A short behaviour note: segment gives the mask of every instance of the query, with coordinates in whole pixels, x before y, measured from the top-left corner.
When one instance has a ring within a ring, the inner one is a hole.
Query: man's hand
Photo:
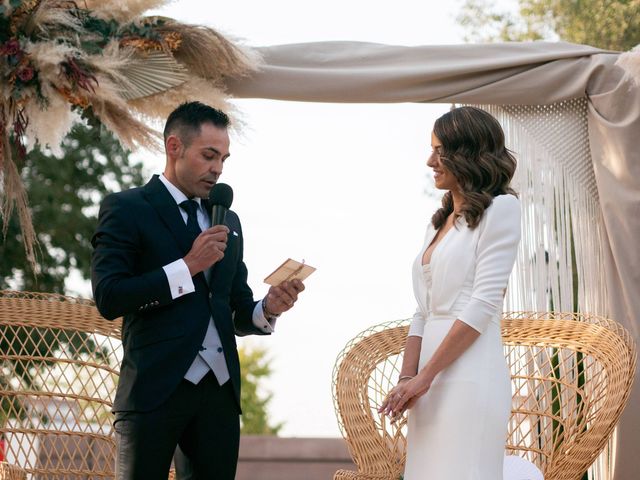
[[[297,279],[290,281],[286,281],[277,286],[270,288],[266,297],[266,302],[265,307],[269,314],[278,315],[292,308],[298,298],[298,294],[305,289],[304,283]]]
[[[224,225],[216,225],[202,232],[195,240],[190,251],[184,258],[186,264],[192,277],[200,272],[205,270],[223,258],[227,243],[227,237],[230,230]]]

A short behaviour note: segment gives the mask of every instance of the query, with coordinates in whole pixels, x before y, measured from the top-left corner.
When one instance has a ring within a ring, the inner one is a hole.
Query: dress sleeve
[[[412,319],[409,330],[408,336],[412,336],[423,337],[423,333],[426,321],[419,307],[418,307],[415,312]]]
[[[481,333],[486,329],[489,323],[503,304],[503,292],[507,285],[516,257],[521,234],[521,220],[520,203],[514,195],[502,195],[495,198],[491,206],[486,211],[486,221],[477,228],[482,228],[477,245],[477,255],[475,275],[471,299],[459,317],[459,319]]]

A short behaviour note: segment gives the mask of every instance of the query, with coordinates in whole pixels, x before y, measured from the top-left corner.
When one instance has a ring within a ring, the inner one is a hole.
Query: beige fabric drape
[[[602,240],[607,262],[603,277],[608,282],[609,300],[609,315],[629,329],[640,344],[640,249],[637,244],[640,237],[640,87],[624,76],[623,70],[615,65],[619,54],[580,45],[544,42],[471,45],[408,47],[352,42],[321,42],[258,48],[265,60],[261,71],[249,78],[234,81],[228,85],[230,92],[240,98],[264,98],[299,101],[356,103],[427,102],[509,105],[541,105],[584,96],[588,99],[589,140],[606,232]],[[640,456],[637,451],[640,435],[640,381],[637,381],[620,425],[615,479],[634,480],[640,470]]]

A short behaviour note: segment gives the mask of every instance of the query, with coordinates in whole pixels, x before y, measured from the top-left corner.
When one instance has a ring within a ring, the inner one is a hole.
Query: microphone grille
[[[220,205],[228,209],[229,209],[232,203],[233,199],[233,192],[232,188],[228,185],[223,183],[216,183],[210,191],[209,196],[209,201],[211,205]]]

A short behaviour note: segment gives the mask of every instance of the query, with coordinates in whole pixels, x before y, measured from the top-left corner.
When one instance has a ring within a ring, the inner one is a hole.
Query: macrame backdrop
[[[585,99],[576,99],[549,105],[523,106],[482,106],[499,120],[505,130],[507,146],[516,153],[518,164],[514,184],[522,203],[523,225],[522,241],[507,300],[507,308],[511,310],[579,312],[607,316],[607,285],[602,280],[604,261],[601,245],[603,221],[589,147]]]
[[[513,311],[553,311],[578,312],[607,316],[607,283],[603,281],[604,259],[600,241],[604,226],[588,142],[587,105],[586,99],[574,99],[549,105],[520,106],[480,106],[497,117],[505,130],[507,147],[516,153],[518,164],[514,185],[521,199],[523,219],[522,224],[523,234],[506,301],[506,309]],[[614,445],[613,440],[589,472],[591,480],[613,480],[612,453]]]

